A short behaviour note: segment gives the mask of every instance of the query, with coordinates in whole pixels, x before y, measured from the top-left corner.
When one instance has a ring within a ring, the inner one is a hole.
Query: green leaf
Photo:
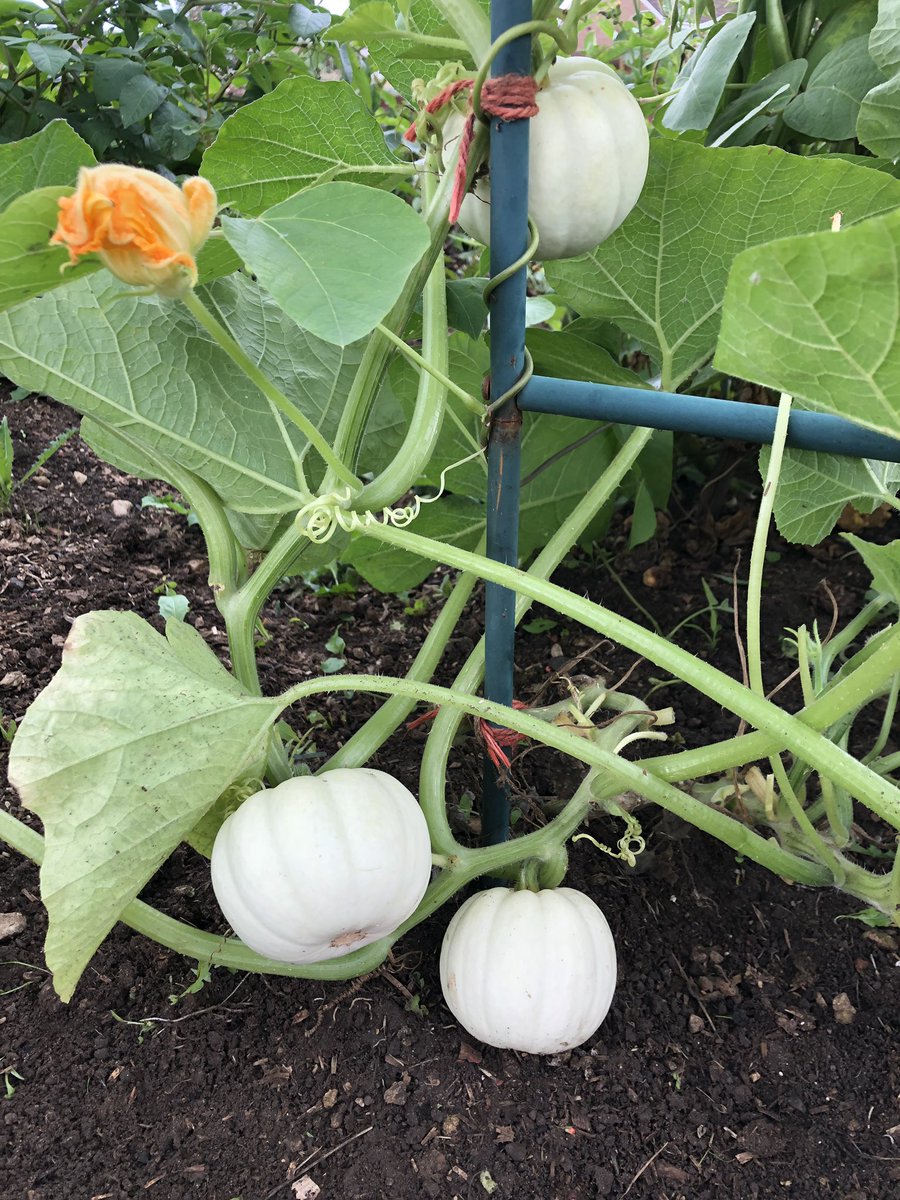
[[[92,79],[94,96],[102,105],[118,101],[125,86],[135,79],[144,75],[144,67],[140,62],[124,58],[99,56],[92,56]]]
[[[526,345],[532,356],[536,375],[590,382],[641,388],[648,386],[640,377],[618,364],[606,350],[567,329],[559,332],[535,329],[529,329],[526,334]]]
[[[744,46],[756,19],[756,13],[745,13],[729,21],[689,61],[690,70],[682,85],[676,80],[676,93],[663,118],[664,126],[675,131],[700,130],[708,128],[717,108],[731,70]]]
[[[306,39],[316,38],[328,28],[332,20],[331,14],[324,12],[313,11],[301,4],[291,4],[289,19],[289,28],[295,36]]]
[[[0,311],[97,271],[100,265],[98,261],[85,261],[63,271],[63,266],[69,262],[66,248],[50,245],[49,240],[57,222],[59,196],[70,194],[71,188],[47,187],[23,195],[14,200],[0,216]]]
[[[868,36],[860,36],[840,45],[826,55],[812,73],[804,91],[791,102],[784,111],[783,118],[788,126],[811,137],[832,141],[839,141],[854,137],[861,102],[870,89],[884,82],[884,75],[871,58],[868,47]]]
[[[344,346],[370,333],[395,303],[413,267],[429,246],[429,233],[423,220],[401,198],[353,183],[331,183],[302,192],[251,221],[226,217],[221,221],[228,240],[289,317],[321,339]]]
[[[94,612],[78,617],[71,627],[59,672],[30,708],[18,730],[11,752],[9,774],[25,805],[39,815],[45,827],[45,857],[41,872],[41,895],[50,917],[45,956],[58,994],[67,1001],[91,957],[125,908],[228,785],[259,757],[271,724],[281,710],[278,701],[236,694],[211,682],[211,670],[193,670],[170,643],[133,612]]]
[[[707,145],[744,146],[752,144],[763,131],[774,126],[777,117],[800,90],[806,71],[806,60],[798,59],[775,69],[758,82],[740,92],[739,96],[720,113],[710,125]]]
[[[37,134],[19,141],[0,146],[0,210],[5,209],[16,198],[34,190],[51,186],[67,187],[75,184],[80,167],[97,165],[92,150],[64,120],[53,120]]]
[[[878,12],[878,19],[869,37],[869,51],[872,58],[885,73],[892,76],[888,81],[870,90],[861,104],[857,128],[857,138],[872,152],[896,162],[900,157],[900,9],[888,0],[882,0]]]
[[[368,58],[391,85],[407,98],[411,97],[415,79],[430,79],[448,58],[458,60],[467,68],[474,66],[464,46],[449,48],[442,40],[429,43],[428,38],[458,40],[457,34],[437,7],[429,0],[414,0],[402,3],[403,20],[399,21],[392,5],[381,0],[356,5],[341,22],[330,29],[329,38],[346,43],[353,42],[365,47]]]
[[[216,279],[229,275],[244,268],[240,258],[224,237],[213,234],[202,247],[197,257],[197,265],[200,284],[205,285]]]
[[[638,340],[661,370],[664,388],[671,391],[707,361],[715,346],[728,272],[740,250],[789,235],[827,229],[835,212],[842,211],[845,227],[900,205],[900,183],[881,172],[863,170],[848,162],[800,158],[769,147],[713,149],[658,138],[652,142],[648,178],[638,205],[615,234],[596,250],[578,258],[547,264],[546,271],[554,287],[581,315],[610,319]]]
[[[900,539],[883,546],[868,542],[850,533],[841,535],[854,547],[861,556],[872,575],[874,589],[880,594],[890,597],[896,605],[900,605]]]
[[[348,84],[341,82],[323,83],[305,75],[284,81],[273,92],[245,106],[225,121],[214,144],[205,153],[200,171],[215,186],[220,203],[254,216],[301,190],[326,180],[340,179],[382,187],[391,185],[400,173],[411,172],[411,167],[398,161],[388,149],[377,122]]]
[[[869,34],[877,20],[878,0],[836,0],[835,11],[828,13],[822,0],[818,0],[818,17],[822,22],[809,48],[807,57],[811,71],[834,49],[857,37]]]
[[[155,83],[146,75],[140,74],[126,83],[120,94],[120,114],[123,125],[127,126],[141,122],[151,115],[162,103],[168,94],[168,89]]]
[[[13,477],[12,475],[15,452],[11,434],[9,428],[8,419],[5,415],[0,422],[0,510],[8,499],[12,492]]]
[[[628,542],[629,549],[633,549],[647,541],[655,535],[657,527],[657,519],[652,497],[645,483],[641,482],[638,487],[633,509]]]
[[[69,51],[50,42],[31,41],[27,45],[27,52],[35,67],[41,72],[49,76],[55,76],[70,63],[75,61],[74,57]]]
[[[894,494],[900,481],[900,466],[816,452],[789,450],[785,451],[773,513],[780,533],[791,542],[812,545],[817,544],[831,532],[847,504],[852,504],[861,511],[868,512]],[[760,472],[765,480],[771,451],[766,448],[760,453]]]
[[[370,0],[370,2],[357,5],[346,14],[341,21],[333,26],[331,32],[331,39],[343,43],[356,42],[366,45],[373,35],[387,31],[393,33],[396,29],[396,14],[392,4],[385,0]]]
[[[0,315],[0,372],[34,391],[51,396],[133,438],[207,480],[229,508],[260,514],[295,511],[301,502],[294,461],[307,445],[298,431],[286,424],[262,395],[179,304],[126,292],[106,271]],[[241,274],[217,282],[204,292],[206,301],[258,365],[331,439],[362,350],[358,345],[341,351],[301,331],[262,290]],[[381,420],[391,427],[399,420],[395,409],[386,408]]]
[[[880,0],[878,7],[878,16],[877,21],[869,36],[869,52],[876,64],[886,73],[894,73],[900,71],[900,10],[894,0]]]
[[[486,322],[488,310],[483,294],[488,279],[475,277],[448,281],[446,288],[447,310],[447,319],[450,327],[458,330],[474,340],[479,338]]]
[[[896,437],[900,422],[900,210],[841,232],[786,239],[743,252],[736,260],[729,278],[720,341],[714,364],[721,370],[789,393],[818,410],[834,413]]]
[[[894,161],[900,158],[900,73],[892,79],[870,91],[861,104],[857,126],[857,139],[874,154]]]

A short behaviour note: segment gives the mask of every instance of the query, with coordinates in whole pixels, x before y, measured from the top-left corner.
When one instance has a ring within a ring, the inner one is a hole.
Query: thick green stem
[[[830,871],[786,851],[720,811],[710,807],[649,774],[638,765],[628,761],[594,743],[560,727],[538,720],[523,710],[510,709],[478,697],[462,695],[453,690],[389,677],[348,675],[304,681],[284,693],[280,699],[286,705],[301,702],[315,695],[339,690],[407,695],[435,707],[449,706],[470,715],[513,730],[603,771],[605,777],[623,789],[635,791],[727,844],[737,851],[780,874],[804,883],[821,884],[831,881]],[[495,846],[467,852],[488,863],[477,873],[489,873],[494,864],[507,865],[534,853],[533,846],[559,844],[559,839],[547,833],[574,819],[572,802],[548,827],[505,844],[520,851],[488,858],[488,851],[501,851]],[[458,855],[461,850],[454,838],[451,845],[431,845],[435,853]],[[576,828],[587,811],[586,807],[571,828]],[[427,820],[432,815],[423,805]]]
[[[795,718],[817,732],[831,730],[853,713],[890,687],[898,669],[897,659],[880,654],[864,658],[856,664],[853,670],[834,683]],[[721,773],[779,752],[783,748],[777,739],[764,732],[755,732],[722,741],[714,745],[644,760],[641,765],[653,773],[672,782]],[[884,642],[880,634],[876,640],[883,649]]]
[[[344,462],[355,463],[370,414],[386,367],[395,347],[381,334],[375,330],[370,336],[343,408],[334,443],[336,456]],[[443,255],[443,248],[449,228],[449,203],[454,184],[454,164],[450,164],[441,178],[432,200],[424,213],[431,235],[429,249],[411,273],[397,302],[381,324],[398,336],[402,334],[436,261]],[[488,131],[480,123],[476,127],[469,158],[467,179],[471,181],[486,152]],[[332,491],[340,480],[329,470],[322,488],[323,492]]]
[[[203,303],[194,291],[188,291],[182,298],[183,302],[200,325],[276,409],[298,428],[323,459],[327,466],[343,484],[349,486],[356,492],[362,484],[333,451],[324,437],[299,408],[274,385]],[[298,494],[298,508],[308,496],[302,497]]]
[[[443,258],[439,256],[435,261],[423,291],[422,354],[418,355],[400,337],[383,325],[372,336],[380,335],[412,357],[421,371],[415,407],[402,446],[388,467],[359,493],[355,502],[360,510],[377,510],[392,503],[412,487],[431,461],[443,424],[448,387],[455,387],[447,377],[449,366],[449,348],[447,327],[446,280]],[[432,169],[437,170],[437,155],[429,151],[422,179],[422,197],[427,207],[433,198],[436,184]]]
[[[603,506],[614,498],[622,481],[634,464],[652,436],[652,430],[635,429],[608,467],[551,537],[528,571],[532,577],[546,579],[551,575]],[[454,839],[446,817],[445,794],[447,764],[462,715],[447,707],[440,711],[434,721],[424,750],[420,774],[420,803],[429,816],[436,847],[453,844]],[[454,690],[473,694],[481,683],[484,669],[485,641],[482,637],[457,675],[453,685]],[[521,595],[516,598],[515,620],[518,625],[531,606],[532,600]]]
[[[608,636],[676,676],[777,740],[780,749],[787,749],[839,783],[895,828],[900,828],[900,791],[797,719],[708,664],[621,616],[527,573],[441,542],[382,524],[370,525],[367,536],[451,566],[476,572],[485,579],[532,598],[598,632]],[[884,643],[881,654],[900,669],[900,627]]]
[[[793,55],[789,33],[782,5],[781,0],[766,0],[766,24],[768,41],[773,61],[776,67],[784,65],[792,61]]]
[[[762,673],[761,640],[761,598],[766,548],[776,493],[781,470],[790,414],[791,397],[783,393],[780,399],[766,477],[758,512],[752,548],[748,585],[746,627],[748,673],[751,688],[760,696],[765,696]]]
[[[280,580],[286,576],[306,541],[303,535],[292,522],[268,552],[260,565],[238,590],[222,598],[220,605],[226,624],[234,674],[246,689],[254,694],[260,694],[256,657],[255,638],[256,623],[264,605]]]
[[[414,700],[398,695],[390,698],[348,740],[328,761],[322,770],[331,770],[341,767],[358,767],[367,763],[416,707]],[[449,597],[443,606],[405,677],[409,681],[429,682],[478,581],[477,575],[463,573],[458,578]]]

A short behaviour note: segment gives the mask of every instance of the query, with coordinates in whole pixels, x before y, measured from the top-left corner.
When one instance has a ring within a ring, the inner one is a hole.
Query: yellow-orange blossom
[[[174,296],[197,284],[196,254],[210,233],[216,212],[216,193],[210,184],[200,176],[187,179],[181,187],[150,171],[117,163],[80,169],[76,192],[59,200],[59,219],[51,242],[67,246],[72,264],[88,253],[97,253],[106,267],[127,284],[152,287],[164,295]]]

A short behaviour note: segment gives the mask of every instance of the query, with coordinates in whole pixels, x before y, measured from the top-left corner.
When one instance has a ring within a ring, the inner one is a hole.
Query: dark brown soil
[[[610,919],[620,955],[620,981],[610,1017],[590,1043],[555,1060],[475,1046],[447,1013],[437,980],[436,952],[448,912],[403,940],[388,968],[352,987],[215,972],[203,989],[172,1002],[193,980],[192,964],[119,926],[99,952],[68,1007],[56,999],[42,965],[43,918],[36,867],[0,850],[0,911],[23,914],[26,927],[0,947],[0,1196],[2,1200],[289,1199],[310,1195],[304,1176],[321,1188],[321,1200],[442,1198],[516,1200],[768,1198],[871,1200],[900,1196],[900,966],[896,936],[840,917],[856,906],[837,894],[790,886],[694,831],[647,819],[651,843],[638,871],[621,869],[583,842],[573,848],[570,881],[592,894]],[[157,588],[168,578],[191,600],[189,619],[224,656],[225,637],[207,590],[202,537],[175,513],[139,507],[149,488],[99,464],[75,438],[17,496],[0,525],[0,699],[4,720],[18,717],[54,673],[71,619],[90,608],[128,608],[157,621]],[[360,590],[339,598],[287,592],[268,610],[261,660],[265,684],[271,690],[318,671],[329,636],[340,625],[349,664],[400,674],[407,668],[438,599],[435,583],[421,590],[425,615],[405,613],[409,602]],[[753,514],[721,486],[674,507],[656,542],[614,561],[623,584],[666,630],[704,605],[702,578],[720,599],[729,595],[737,551],[747,560]],[[845,616],[857,608],[866,578],[837,539],[813,553],[781,546],[768,581],[766,645],[774,681],[790,667],[778,656],[781,627],[830,620],[830,601],[818,582],[826,576]],[[628,654],[560,621],[552,630],[520,637],[520,694],[527,699],[558,668],[585,652],[578,670],[619,675],[633,665]],[[222,928],[202,860],[184,849],[153,882],[146,898],[205,928]],[[7,405],[20,471],[73,417],[53,404],[33,400]],[[733,734],[735,721],[681,687],[657,694],[674,704],[687,743]],[[581,558],[559,573],[560,580],[631,615],[636,610],[601,565]],[[727,615],[716,638],[702,620],[678,639],[736,674],[740,673]],[[373,702],[337,698],[317,705],[326,717],[318,748],[335,747]],[[522,785],[545,797],[553,792],[554,763],[536,752],[519,765]],[[414,787],[421,732],[396,738],[388,766]],[[451,797],[476,786],[475,754],[467,743],[449,773]],[[452,647],[440,679],[445,682],[480,630],[476,606]],[[644,689],[657,672],[644,664],[628,681],[629,691]],[[112,512],[115,499],[134,505],[123,517]],[[17,814],[16,797],[6,788],[2,801]]]

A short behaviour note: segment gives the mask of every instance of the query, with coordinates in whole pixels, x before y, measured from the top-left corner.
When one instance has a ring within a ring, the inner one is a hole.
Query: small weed
[[[170,1004],[177,1005],[185,996],[199,993],[211,979],[211,967],[209,963],[198,962],[194,980],[184,988],[181,992],[169,994],[168,998]]]
[[[411,972],[410,977],[411,988],[415,989],[406,1003],[405,1010],[423,1017],[427,1016],[428,1010],[427,1006],[423,1003],[422,994],[426,991],[424,977],[417,972]]]
[[[161,616],[165,619],[175,619],[183,621],[188,613],[190,606],[187,598],[179,593],[177,583],[166,578],[153,589],[153,593],[158,596],[158,608]]]
[[[10,1099],[15,1093],[17,1089],[15,1084],[11,1081],[14,1079],[20,1083],[25,1083],[24,1077],[14,1067],[7,1067],[5,1068],[0,1068],[0,1072],[3,1076],[5,1093],[5,1098]]]
[[[17,723],[15,719],[11,717],[5,721],[0,715],[0,737],[8,744],[12,744],[17,731]]]
[[[299,576],[305,586],[316,596],[356,596],[360,578],[352,568],[337,564],[327,567],[314,569]]]
[[[427,597],[419,597],[411,604],[407,604],[404,608],[404,615],[410,617],[422,617],[428,614],[430,606]]]
[[[147,1018],[136,1020],[125,1019],[113,1010],[110,1010],[110,1014],[117,1023],[134,1027],[138,1029],[138,1044],[142,1045],[147,1037],[152,1033],[156,1033],[160,1032],[160,1027],[156,1025],[154,1021]]]
[[[322,662],[321,668],[324,674],[334,674],[342,670],[346,664],[346,660],[343,656],[346,644],[339,631],[337,629],[326,642],[324,647],[331,655]]]
[[[558,625],[557,621],[547,618],[538,618],[525,624],[521,627],[524,632],[534,635],[552,631],[556,629]]]
[[[53,456],[78,430],[74,427],[66,430],[51,441],[38,456],[34,462],[16,482],[13,477],[13,467],[15,452],[7,417],[4,416],[0,424],[0,511],[4,511],[8,506],[15,491],[19,489],[49,461]]]
[[[160,497],[149,494],[143,497],[141,501],[141,508],[164,509],[186,518],[188,526],[198,525],[199,521],[194,512],[176,496],[172,494],[166,494]]]

